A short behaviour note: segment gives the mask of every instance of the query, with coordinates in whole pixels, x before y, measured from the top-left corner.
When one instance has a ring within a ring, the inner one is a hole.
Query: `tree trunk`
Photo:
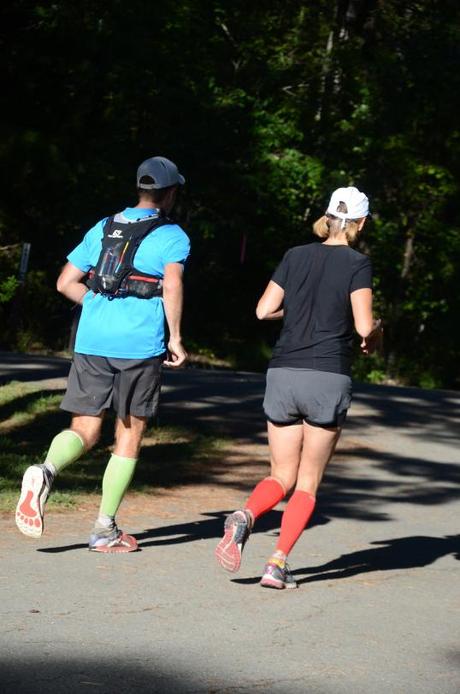
[[[397,344],[405,335],[402,305],[406,294],[407,281],[409,277],[415,255],[414,240],[414,233],[412,229],[409,229],[406,234],[403,256],[403,261],[396,293],[394,299],[389,315],[388,337],[391,346],[387,355],[386,364],[388,373],[393,379],[397,374],[397,360],[398,346]]]

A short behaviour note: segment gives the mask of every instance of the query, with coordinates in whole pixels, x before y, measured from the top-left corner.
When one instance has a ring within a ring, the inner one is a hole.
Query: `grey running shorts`
[[[267,419],[275,424],[287,425],[305,422],[318,426],[327,427],[339,427],[343,425],[351,401],[352,389],[351,377],[345,375],[309,369],[281,367],[267,369],[266,390],[263,405]]]
[[[69,374],[66,393],[60,407],[75,414],[96,415],[112,406],[122,420],[129,414],[140,417],[149,417],[156,414],[159,402],[161,379],[161,364],[164,356],[145,359],[131,359],[113,358],[75,353]]]

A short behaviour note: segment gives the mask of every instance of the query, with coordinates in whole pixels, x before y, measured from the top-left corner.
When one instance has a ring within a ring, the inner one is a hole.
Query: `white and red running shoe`
[[[243,510],[238,510],[227,517],[224,526],[224,534],[215,551],[215,555],[218,562],[224,569],[230,572],[236,572],[240,569],[242,552],[250,534],[250,518],[248,513]]]
[[[39,538],[43,534],[44,526],[44,508],[51,489],[53,477],[43,465],[31,465],[25,472],[23,477],[20,497],[17,505],[15,519],[18,529],[25,535],[35,538]]]
[[[139,550],[135,537],[127,534],[122,531],[116,526],[105,531],[98,528],[91,534],[89,542],[89,550],[102,553],[125,553]]]

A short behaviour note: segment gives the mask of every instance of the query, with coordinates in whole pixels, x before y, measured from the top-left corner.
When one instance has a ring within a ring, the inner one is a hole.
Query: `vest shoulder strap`
[[[153,231],[162,226],[173,223],[168,217],[152,217],[134,221],[127,220],[121,212],[108,218],[105,223],[103,229],[102,248],[96,265],[90,275],[90,287],[94,290],[110,296],[115,296],[124,280],[134,269],[133,261],[140,244],[145,237]]]

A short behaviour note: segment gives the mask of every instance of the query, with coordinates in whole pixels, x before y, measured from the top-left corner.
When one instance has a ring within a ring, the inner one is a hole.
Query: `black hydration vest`
[[[146,299],[162,295],[162,277],[139,272],[133,265],[134,256],[142,240],[150,233],[161,226],[173,223],[166,217],[152,217],[133,222],[121,221],[126,219],[120,213],[107,219],[103,231],[102,249],[96,266],[90,269],[86,283],[89,288],[96,293],[100,293],[111,299],[129,296]]]

